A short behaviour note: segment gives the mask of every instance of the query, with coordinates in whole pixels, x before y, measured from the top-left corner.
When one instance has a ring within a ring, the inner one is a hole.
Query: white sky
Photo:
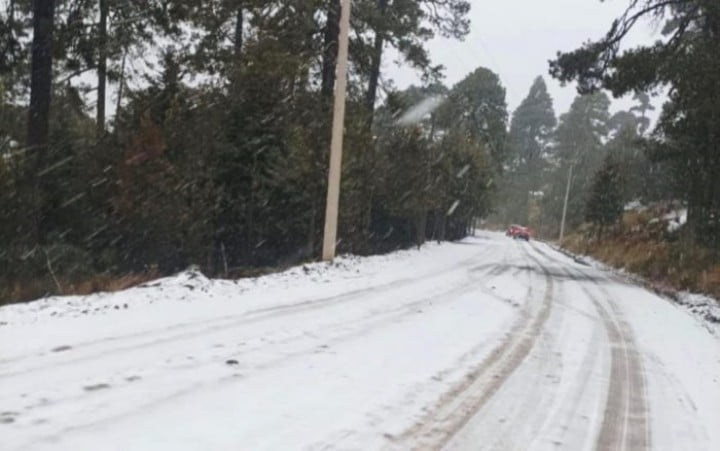
[[[567,110],[576,94],[575,87],[570,85],[564,88],[548,75],[548,60],[553,59],[557,51],[568,51],[579,47],[583,42],[603,36],[609,28],[613,20],[621,14],[628,5],[629,0],[504,0],[470,0],[472,7],[471,14],[471,32],[463,42],[438,38],[428,44],[433,63],[445,65],[446,83],[450,87],[481,65],[498,73],[506,89],[509,110],[513,111],[527,94],[534,78],[540,74],[544,77],[554,101],[557,116]],[[406,67],[399,67],[389,60],[385,66],[385,73],[401,88],[420,83],[417,73]],[[650,24],[644,24],[630,35],[627,42],[630,46],[655,40],[659,37]],[[613,102],[612,111],[633,105],[629,98]],[[660,109],[661,99],[654,99],[653,104]]]

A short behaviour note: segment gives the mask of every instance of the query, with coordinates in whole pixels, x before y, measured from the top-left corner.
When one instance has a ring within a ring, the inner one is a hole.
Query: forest
[[[52,293],[88,292],[172,273],[196,264],[208,276],[233,277],[318,259],[322,236],[340,15],[340,0],[1,0],[0,5],[0,303],[26,300]],[[675,202],[688,208],[688,220],[679,239],[717,252],[720,243],[720,49],[720,3],[712,0],[628,0],[628,11],[613,24],[605,37],[550,60],[550,75],[565,83],[576,82],[580,91],[570,110],[557,117],[543,77],[539,75],[519,107],[510,115],[500,76],[481,64],[457,84],[449,85],[428,52],[427,43],[436,36],[462,40],[470,33],[469,0],[353,0],[350,37],[350,61],[338,252],[366,255],[467,236],[479,222],[531,224],[541,236],[556,238],[564,215],[568,232],[592,223],[594,233],[603,234],[620,221],[624,206],[632,202]],[[661,37],[652,45],[627,50],[620,45],[630,29],[642,18],[662,23]],[[385,71],[394,58],[422,74],[422,84],[399,90]],[[634,97],[635,107],[611,114],[609,95]],[[656,125],[651,127],[652,98],[663,89],[668,93]]]
[[[84,282],[132,274],[163,275],[195,265],[209,275],[230,276],[269,266],[283,266],[317,258],[323,222],[340,4],[334,0],[260,1],[122,0],[3,1],[0,35],[0,156],[0,297],[6,301],[31,298],[50,292],[73,292]],[[507,118],[504,90],[496,74],[482,67],[452,88],[442,85],[442,68],[433,66],[424,44],[436,34],[461,39],[468,33],[468,1],[403,1],[369,0],[354,2],[350,48],[350,68],[338,251],[366,254],[464,236],[476,218],[486,215],[501,163]],[[390,52],[420,72],[427,85],[399,92],[382,74],[382,61]],[[430,116],[402,122],[402,115],[420,101],[433,97],[450,98]]]

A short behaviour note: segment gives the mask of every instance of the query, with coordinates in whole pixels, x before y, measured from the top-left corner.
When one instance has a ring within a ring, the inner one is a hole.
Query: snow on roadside
[[[679,304],[685,307],[694,314],[702,318],[711,323],[716,324],[716,328],[720,331],[720,302],[708,296],[686,292],[679,292],[674,300]]]
[[[273,286],[287,286],[305,281],[310,284],[318,283],[333,277],[347,278],[360,271],[360,261],[357,257],[343,256],[333,264],[313,263],[295,267],[283,272],[252,278],[233,280],[209,279],[196,268],[192,267],[175,275],[155,280],[119,292],[105,292],[79,296],[53,296],[26,303],[16,304],[0,307],[0,325],[43,321],[51,318],[72,317],[79,317],[91,315],[104,315],[114,310],[125,310],[131,308],[146,307],[151,304],[160,303],[177,303],[195,301],[208,301],[222,294],[231,294],[236,296],[249,290]],[[394,258],[401,257],[395,253]],[[386,257],[386,261],[393,257]]]
[[[667,228],[668,232],[674,232],[678,230],[687,222],[688,209],[681,209],[667,214],[662,218],[668,223]]]
[[[356,291],[429,276],[447,271],[474,257],[484,255],[498,243],[481,235],[458,243],[429,243],[421,248],[368,257],[343,256],[337,259],[333,264],[315,263],[299,266],[280,273],[235,281],[209,279],[193,269],[174,276],[156,280],[131,289],[112,293],[100,293],[87,296],[58,296],[27,303],[0,307],[0,343],[12,343],[12,346],[3,346],[2,360],[17,358],[25,355],[46,353],[50,349],[71,347],[100,340],[116,340],[120,337],[144,335],[155,331],[187,326],[198,323],[224,321],[269,309],[325,300]],[[42,334],[27,334],[28,326],[43,326]],[[455,276],[447,281],[452,284],[463,272],[455,271]]]
[[[9,305],[0,307],[0,326],[22,323],[31,323],[40,322],[51,318],[72,317],[105,314],[113,310],[123,310],[145,304],[150,304],[162,300],[187,300],[186,296],[179,295],[183,292],[196,290],[200,293],[207,293],[212,282],[196,269],[190,269],[174,276],[156,280],[126,290],[115,292],[105,292],[80,296],[52,296],[29,302]]]
[[[210,280],[192,270],[123,292],[74,298],[72,307],[61,297],[0,309],[7,324],[1,328],[0,397],[7,415],[2,444],[8,449],[236,449],[240,442],[245,449],[325,449],[342,444],[341,449],[380,449],[389,439],[383,434],[399,434],[423,417],[423,409],[436,403],[445,393],[464,383],[468,369],[478,367],[499,344],[531,298],[527,288],[542,282],[542,274],[520,270],[525,258],[521,247],[505,238],[486,239],[490,234],[458,243],[430,244],[420,249],[367,258],[343,257],[334,264],[304,265],[282,273],[234,282]],[[131,306],[88,316],[78,309],[126,301]]]
[[[660,286],[636,274],[629,272],[623,268],[616,268],[595,259],[587,255],[578,256],[565,249],[552,244],[551,247],[577,262],[589,265],[601,270],[611,273],[630,281],[682,307],[705,325],[706,328],[716,335],[720,337],[720,301],[706,295],[674,290]]]
[[[646,209],[648,207],[645,207],[639,199],[637,199],[628,203],[624,206],[624,210],[627,211],[642,211]]]
[[[79,296],[53,296],[26,303],[14,304],[0,307],[0,327],[10,325],[42,322],[60,318],[80,318],[88,316],[105,316],[139,308],[147,310],[150,315],[170,303],[177,310],[182,310],[182,305],[199,302],[215,302],[230,301],[226,307],[230,309],[264,307],[280,304],[289,299],[296,300],[301,293],[315,294],[317,287],[322,286],[324,294],[333,294],[364,287],[370,282],[382,283],[400,276],[409,277],[420,272],[432,272],[441,268],[456,258],[458,253],[476,251],[454,243],[428,243],[420,249],[405,250],[383,255],[363,257],[348,255],[339,257],[331,264],[322,262],[300,265],[281,272],[258,277],[233,280],[209,279],[194,267],[173,276],[159,279],[122,291]],[[234,301],[240,301],[242,306],[232,305]],[[407,264],[411,259],[413,267],[409,268]],[[292,296],[286,295],[292,287]]]

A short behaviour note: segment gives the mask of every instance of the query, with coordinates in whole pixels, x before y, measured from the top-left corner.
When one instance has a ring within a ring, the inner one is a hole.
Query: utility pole
[[[567,183],[564,201],[563,207],[562,216],[560,227],[559,242],[562,243],[564,236],[566,217],[569,200],[570,191],[572,179],[573,175],[574,163],[571,163],[569,170]]]
[[[577,137],[574,144],[576,148],[574,155],[570,161],[570,167],[568,172],[568,176],[566,190],[563,207],[562,217],[560,227],[559,240],[560,244],[564,238],[565,227],[567,211],[573,175],[574,167],[575,165],[580,163],[580,155],[582,147],[578,142]],[[591,106],[589,103],[585,103],[584,112],[585,117],[589,117]]]
[[[334,110],[331,142],[329,171],[322,259],[326,261],[332,261],[335,256],[337,233],[340,187],[342,164],[342,151],[344,132],[345,103],[347,84],[347,66],[351,0],[342,0],[339,37],[334,100]]]

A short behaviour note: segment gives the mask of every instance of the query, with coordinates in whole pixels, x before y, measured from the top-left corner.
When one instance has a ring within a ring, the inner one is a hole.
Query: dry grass
[[[683,241],[668,235],[665,223],[652,221],[653,214],[649,212],[631,212],[624,215],[622,224],[599,239],[590,228],[585,227],[566,238],[561,245],[573,252],[590,256],[611,266],[624,269],[645,278],[662,287],[708,294],[720,299],[720,264],[717,254],[699,246],[689,245]]]
[[[74,284],[70,284],[67,289],[63,289],[63,294],[71,294],[86,295],[98,292],[114,292],[124,290],[141,284],[157,278],[160,276],[155,270],[144,273],[127,274],[122,276],[100,275]]]
[[[703,292],[712,293],[720,293],[720,264],[717,264],[702,272],[700,276],[700,280],[699,285]]]
[[[16,281],[5,284],[0,288],[0,305],[27,301],[53,295],[87,295],[98,292],[112,292],[119,291],[139,285],[159,277],[160,275],[155,269],[146,272],[121,275],[100,274],[80,280],[59,280],[60,290],[54,281],[50,276],[29,281]]]

